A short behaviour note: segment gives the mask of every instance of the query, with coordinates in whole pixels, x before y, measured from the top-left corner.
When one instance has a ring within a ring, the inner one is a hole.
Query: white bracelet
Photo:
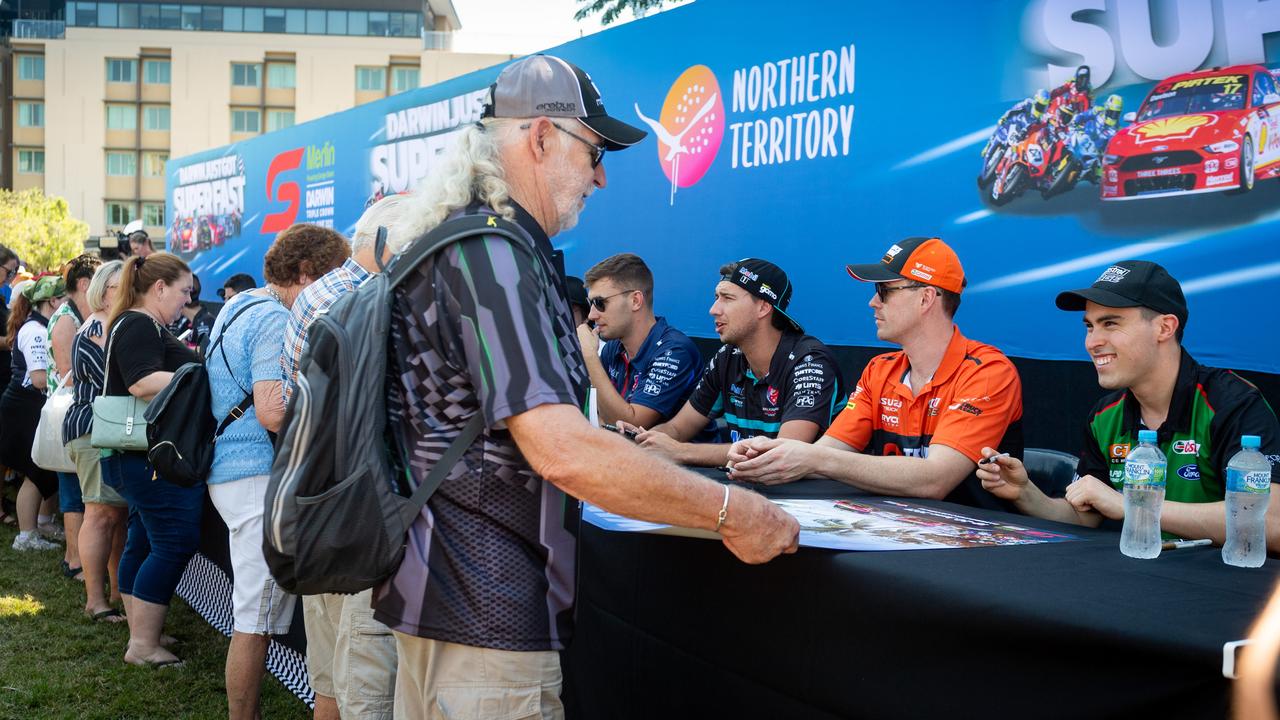
[[[727,510],[729,501],[730,487],[727,483],[724,487],[725,492],[722,506],[718,514],[718,520],[714,531],[718,533],[721,529],[725,522],[727,517]]]

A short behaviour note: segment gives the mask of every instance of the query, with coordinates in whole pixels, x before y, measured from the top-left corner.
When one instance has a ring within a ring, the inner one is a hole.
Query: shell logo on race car
[[[1134,128],[1135,142],[1141,144],[1158,140],[1178,140],[1190,138],[1201,128],[1216,124],[1218,117],[1211,115],[1188,115],[1157,119]]]

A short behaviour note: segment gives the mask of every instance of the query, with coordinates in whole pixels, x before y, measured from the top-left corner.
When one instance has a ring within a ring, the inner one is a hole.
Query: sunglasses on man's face
[[[625,290],[623,291],[606,296],[589,297],[587,302],[599,312],[605,312],[608,306],[608,302],[611,298],[633,292],[636,290]]]
[[[897,286],[891,286],[885,283],[876,283],[875,289],[879,298],[882,303],[886,303],[893,292],[900,290],[917,289],[929,286],[923,284],[915,283]]]

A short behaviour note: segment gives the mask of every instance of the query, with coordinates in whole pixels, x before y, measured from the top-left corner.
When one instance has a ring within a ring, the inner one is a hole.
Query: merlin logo
[[[658,157],[664,173],[671,182],[670,201],[671,206],[678,188],[691,186],[699,182],[709,169],[720,147],[724,134],[724,108],[718,81],[710,69],[702,64],[687,68],[672,85],[666,97],[658,121],[644,115],[637,102],[635,109],[637,116],[649,126],[658,140]]]
[[[543,112],[568,113],[577,113],[577,108],[576,103],[568,103],[555,101],[543,103],[536,105],[536,109]]]

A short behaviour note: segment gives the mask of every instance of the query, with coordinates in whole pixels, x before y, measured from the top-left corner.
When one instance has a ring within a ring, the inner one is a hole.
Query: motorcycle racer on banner
[[[1081,65],[1076,69],[1073,79],[1061,85],[1050,92],[1050,102],[1054,110],[1063,105],[1072,105],[1077,113],[1082,113],[1090,109],[1092,103],[1090,94],[1092,90],[1090,68],[1086,65]]]
[[[1067,147],[1078,166],[1079,179],[1083,179],[1095,184],[1100,181],[1102,171],[1101,156],[1111,138],[1115,135],[1119,127],[1119,122],[1123,108],[1123,100],[1119,95],[1113,94],[1107,98],[1102,106],[1097,106],[1075,117],[1068,131]]]
[[[995,165],[1011,139],[1023,136],[1028,127],[1042,123],[1045,119],[1050,101],[1049,91],[1040,89],[1032,96],[1021,101],[1005,112],[997,122],[996,129],[982,151],[983,165],[978,180],[979,187],[986,185],[994,178]]]

